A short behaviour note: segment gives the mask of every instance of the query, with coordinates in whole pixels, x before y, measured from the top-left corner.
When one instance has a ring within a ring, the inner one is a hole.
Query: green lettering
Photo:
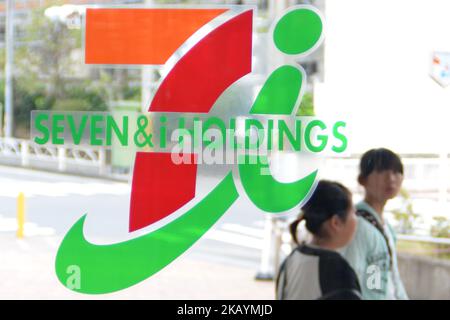
[[[311,141],[311,134],[312,130],[316,127],[318,127],[322,130],[324,130],[327,128],[325,124],[322,121],[318,120],[314,120],[309,123],[308,124],[305,130],[305,143],[308,149],[313,152],[320,152],[324,150],[327,144],[328,140],[328,136],[324,135],[317,135],[317,139],[322,143],[318,146],[313,145]]]
[[[96,114],[98,115],[92,115],[90,119],[90,144],[94,146],[101,146],[103,142],[102,140],[98,138],[98,135],[102,133],[103,132],[102,127],[98,126],[98,123],[104,121],[104,115],[100,115]]]
[[[64,120],[64,115],[60,114],[55,114],[53,115],[52,116],[52,144],[59,145],[63,145],[64,143],[64,139],[63,137],[59,138],[58,134],[64,132],[64,126],[60,126],[60,122]]]
[[[246,119],[245,122],[245,150],[258,149],[262,142],[264,138],[264,128],[260,121],[259,121],[255,119]],[[251,129],[253,127],[257,129],[257,140],[255,144],[250,144],[250,139]]]
[[[165,125],[167,121],[167,120],[166,116],[161,116],[160,121],[161,125],[160,130],[160,146],[161,148],[165,148],[166,147],[167,133],[167,129]]]
[[[112,134],[113,130],[116,137],[120,142],[121,146],[128,146],[128,116],[123,116],[122,119],[122,131],[120,131],[120,129],[117,124],[113,116],[109,115],[106,118],[106,144],[111,147],[112,141]]]
[[[78,132],[77,132],[75,124],[73,117],[73,115],[68,115],[68,119],[69,127],[71,131],[72,138],[75,145],[79,145],[87,122],[87,115],[82,115],[81,120]]]
[[[338,129],[341,127],[345,128],[346,127],[346,123],[341,121],[338,121],[333,127],[333,134],[335,138],[341,141],[341,145],[340,147],[334,146],[332,148],[333,151],[337,153],[341,153],[345,151],[347,149],[348,141],[346,136],[341,133],[340,133]]]
[[[35,143],[40,144],[42,145],[47,143],[49,139],[50,135],[49,129],[46,125],[42,124],[42,121],[48,121],[49,117],[48,114],[44,113],[38,113],[35,119],[35,128],[42,133],[42,137],[35,137],[34,139]]]
[[[288,140],[294,151],[300,151],[301,145],[301,121],[297,120],[295,123],[296,136],[294,137],[288,126],[284,120],[278,120],[279,138],[279,150],[282,151],[284,150],[284,138],[286,137]]]
[[[215,141],[215,147],[220,147],[220,146],[224,147],[226,143],[226,127],[223,121],[219,118],[215,117],[211,117],[206,120],[203,124],[203,142],[205,147],[209,146],[210,144],[214,142],[206,138],[208,136],[206,135],[205,135],[209,129],[213,126],[217,126],[219,131],[220,129],[222,141]]]

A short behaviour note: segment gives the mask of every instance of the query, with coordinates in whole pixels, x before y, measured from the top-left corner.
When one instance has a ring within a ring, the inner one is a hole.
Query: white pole
[[[259,269],[255,277],[256,280],[274,280],[274,263],[272,263],[273,256],[274,250],[274,219],[270,215],[266,215],[265,221],[265,225],[263,245],[260,264]]]
[[[26,167],[29,166],[30,162],[29,157],[29,141],[27,140],[25,140],[21,142],[21,162],[22,166]]]
[[[106,152],[104,148],[100,148],[98,152],[99,152],[98,156],[99,170],[99,174],[101,175],[105,175],[106,171]]]
[[[63,146],[57,148],[58,152],[58,171],[64,172],[66,169],[67,168],[66,163],[66,150]]]
[[[14,48],[14,4],[12,0],[6,0],[6,25],[5,40],[6,50],[5,73],[5,93],[4,91],[5,98],[4,129],[4,133],[5,137],[12,137],[13,133],[13,70]]]

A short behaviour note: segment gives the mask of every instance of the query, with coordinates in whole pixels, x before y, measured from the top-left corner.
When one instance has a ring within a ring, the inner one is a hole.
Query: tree
[[[70,111],[74,110],[85,111],[91,110],[98,111],[107,110],[106,90],[93,86],[86,76],[86,70],[81,57],[82,48],[81,43],[81,29],[69,29],[65,23],[58,19],[51,19],[45,15],[45,8],[32,10],[30,22],[16,27],[17,40],[15,50],[14,73],[14,136],[28,138],[29,124],[32,110],[61,110]]]
[[[439,217],[435,217],[432,219],[436,222],[435,223],[431,228],[430,232],[433,237],[448,238],[450,238],[450,222],[448,218],[441,216],[437,216]]]
[[[26,45],[19,47],[16,51],[15,61],[16,77],[20,79],[22,85],[31,91],[38,86],[44,85],[46,93],[49,99],[60,99],[64,98],[65,92],[65,85],[68,79],[72,78],[82,66],[81,61],[74,60],[74,52],[81,50],[81,31],[76,29],[69,29],[65,23],[58,19],[51,19],[45,16],[45,9],[41,8],[32,11],[31,18],[31,22],[23,27],[23,31],[24,35],[23,40]]]

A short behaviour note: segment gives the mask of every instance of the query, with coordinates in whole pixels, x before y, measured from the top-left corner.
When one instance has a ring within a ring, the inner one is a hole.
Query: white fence
[[[98,176],[109,176],[111,172],[107,159],[107,150],[101,147],[66,145],[62,146],[48,145],[37,145],[28,140],[0,137],[0,163],[19,165],[25,167],[41,167],[43,163],[47,169],[63,172],[72,172],[74,167],[81,166],[93,169]],[[449,200],[450,182],[450,155],[446,153],[439,154],[401,155],[405,170],[404,187],[412,194],[421,194],[434,197],[444,202]],[[342,181],[353,190],[360,190],[356,180],[360,155],[356,154],[348,157],[326,159],[321,169],[322,176],[331,179]]]
[[[62,172],[79,172],[80,167],[86,168],[90,171],[100,176],[108,175],[106,156],[106,150],[102,148],[98,148],[78,146],[63,146],[47,145],[43,146],[32,143],[28,140],[11,138],[0,138],[0,163],[5,164],[18,165],[24,167],[30,167]]]

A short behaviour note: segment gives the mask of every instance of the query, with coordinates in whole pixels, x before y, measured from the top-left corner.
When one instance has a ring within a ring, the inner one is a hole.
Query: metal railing
[[[408,241],[415,242],[419,242],[437,244],[441,244],[450,245],[450,238],[440,238],[424,236],[406,235],[402,234],[398,234],[397,237],[398,240]]]
[[[260,267],[256,276],[256,279],[261,280],[272,280],[277,273],[284,256],[286,256],[295,246],[289,233],[288,227],[290,221],[286,219],[278,219],[273,217],[267,216],[266,221],[264,241],[265,245],[262,252]],[[419,236],[413,235],[397,234],[397,239],[399,240],[411,242],[421,242],[425,243],[450,245],[450,238],[440,238],[428,236]],[[307,236],[302,240],[307,240],[308,236]]]
[[[424,195],[434,198],[440,202],[446,202],[449,200],[450,180],[450,158],[448,153],[429,153],[425,154],[400,154],[404,167],[404,178],[403,187],[412,195]],[[357,182],[358,169],[360,154],[355,154],[348,157],[326,159],[324,164],[321,169],[322,175],[328,179],[341,181],[353,191],[361,190]]]

